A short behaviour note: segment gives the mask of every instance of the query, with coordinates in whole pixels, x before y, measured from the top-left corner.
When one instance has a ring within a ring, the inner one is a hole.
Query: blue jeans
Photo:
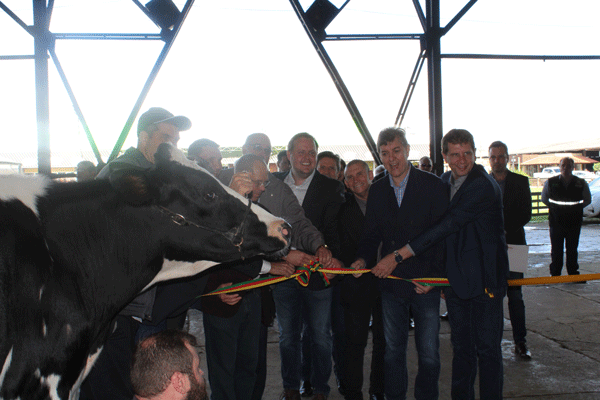
[[[384,390],[386,400],[406,399],[408,384],[408,376],[406,358],[406,354],[409,332],[409,309],[412,309],[415,325],[415,342],[418,355],[418,371],[415,382],[415,399],[437,399],[439,394],[438,384],[440,372],[439,337],[440,322],[439,318],[440,294],[438,290],[433,290],[428,293],[408,298],[401,297],[389,292],[382,292],[382,305],[384,332],[386,344],[385,351],[385,381]]]
[[[453,400],[475,400],[474,384],[478,366],[479,373],[480,398],[488,400],[502,399],[503,379],[503,369],[501,347],[501,343],[503,331],[503,296],[497,294],[493,299],[485,294],[466,300],[458,297],[451,288],[444,288],[445,293],[451,331],[451,342],[453,347],[452,378],[451,396]]]
[[[301,377],[301,347],[302,313],[303,307],[306,312],[307,322],[311,337],[311,346],[312,368],[311,381],[315,394],[320,393],[328,397],[330,390],[328,383],[331,374],[332,366],[331,356],[332,352],[331,313],[332,289],[327,289],[316,291],[312,291],[299,285],[294,279],[277,284],[273,289],[273,294],[279,327],[279,341],[281,364],[281,371],[284,389],[299,390]]]

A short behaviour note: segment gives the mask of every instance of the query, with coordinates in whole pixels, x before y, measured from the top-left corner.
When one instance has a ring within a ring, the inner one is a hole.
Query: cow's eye
[[[214,192],[204,193],[204,200],[208,202],[210,202],[214,201],[217,197],[217,196]]]

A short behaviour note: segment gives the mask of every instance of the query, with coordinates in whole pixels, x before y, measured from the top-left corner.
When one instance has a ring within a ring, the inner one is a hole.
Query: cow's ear
[[[138,170],[122,170],[111,173],[110,182],[117,192],[125,198],[125,201],[133,205],[142,205],[150,203],[152,200],[152,192],[149,178],[146,171]]]

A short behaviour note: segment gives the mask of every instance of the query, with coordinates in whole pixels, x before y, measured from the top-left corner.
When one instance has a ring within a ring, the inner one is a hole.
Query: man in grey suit
[[[329,263],[332,259],[331,252],[325,245],[324,238],[320,231],[315,228],[311,222],[305,215],[304,210],[289,186],[268,172],[268,183],[258,202],[265,207],[274,215],[280,216],[293,226],[292,241],[292,247],[296,249],[291,251],[284,259],[295,267],[308,264],[317,258],[324,264]],[[259,156],[268,165],[271,153],[271,145],[269,137],[262,133],[255,133],[248,136],[242,148],[242,155],[253,154]],[[262,396],[264,389],[266,377],[266,350],[267,328],[264,324],[261,328],[260,349],[257,382],[252,396],[252,400],[259,400]],[[251,178],[245,174],[233,174],[233,169],[222,170],[218,177],[223,183],[237,190],[241,185],[252,186]]]

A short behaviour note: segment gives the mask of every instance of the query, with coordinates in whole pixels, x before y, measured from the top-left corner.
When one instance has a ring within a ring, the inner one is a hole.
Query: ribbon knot
[[[318,262],[311,261],[309,264],[298,268],[294,274],[297,274],[296,279],[301,286],[307,287],[310,281],[310,278],[313,273],[317,273],[324,281],[326,286],[330,286],[330,282],[326,275],[321,271],[322,265]]]

